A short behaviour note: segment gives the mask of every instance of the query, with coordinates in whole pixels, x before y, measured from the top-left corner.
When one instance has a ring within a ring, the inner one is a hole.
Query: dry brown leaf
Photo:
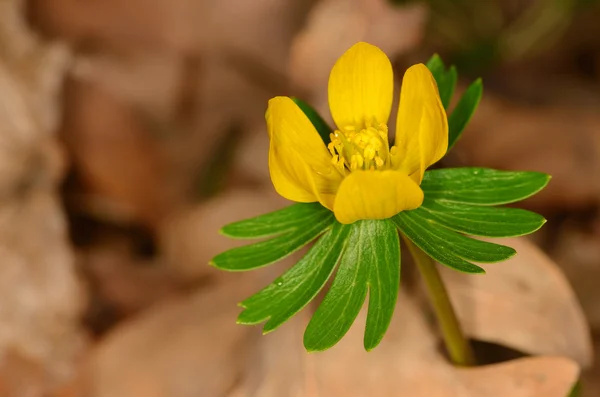
[[[126,220],[140,220],[154,228],[169,214],[189,205],[198,190],[198,182],[205,173],[207,163],[220,161],[218,150],[223,144],[223,140],[233,131],[242,133],[247,125],[264,124],[264,108],[268,97],[245,79],[238,71],[222,62],[209,59],[187,74],[183,72],[184,63],[173,63],[164,58],[162,65],[146,66],[152,59],[140,55],[129,63],[103,57],[88,59],[72,83],[67,100],[67,115],[63,136],[72,153],[77,173],[82,178],[88,206],[92,204],[91,212],[102,211],[103,207],[118,213],[109,215]],[[150,90],[153,97],[171,98],[157,101],[143,99]],[[240,152],[256,158],[246,147],[240,145]],[[178,91],[180,84],[189,84],[185,95]],[[182,96],[187,96],[190,103],[180,104]],[[159,81],[152,84],[147,84],[146,79]],[[106,62],[112,67],[102,67]],[[161,63],[157,56],[154,61]]]
[[[166,50],[189,54],[200,50],[214,52],[238,52],[255,57],[263,63],[282,71],[284,67],[290,41],[301,25],[312,2],[303,0],[257,0],[250,2],[243,0],[198,1],[194,0],[131,0],[125,3],[118,0],[97,0],[82,2],[75,0],[33,0],[32,11],[35,21],[47,32],[78,43],[91,43],[120,48],[131,47]]]
[[[241,376],[247,357],[247,351],[251,344],[248,338],[258,330],[236,325],[235,319],[239,310],[235,304],[255,288],[247,275],[231,275],[227,283],[203,290],[188,297],[184,296],[164,303],[151,309],[144,314],[116,328],[98,347],[91,357],[88,375],[88,384],[78,395],[82,397],[127,397],[132,396],[155,397],[172,397],[225,396]]]
[[[239,150],[232,167],[234,172],[243,176],[261,185],[266,187],[272,191],[274,191],[270,176],[268,164],[268,153],[270,145],[265,123],[262,119],[259,124],[256,124],[242,140],[239,146],[244,150]]]
[[[169,182],[169,164],[161,145],[161,141],[154,136],[133,108],[119,100],[98,86],[88,83],[72,81],[68,89],[66,114],[62,137],[73,158],[73,164],[82,183],[85,200],[78,196],[73,197],[76,207],[87,206],[84,210],[93,213],[99,213],[99,217],[114,218],[128,221],[141,219],[145,224],[154,226],[182,199],[181,187]]]
[[[90,397],[117,397],[121,396],[168,397],[226,396],[243,376],[248,351],[253,345],[250,335],[259,335],[259,329],[239,326],[234,323],[239,310],[237,303],[259,289],[258,278],[271,277],[270,272],[240,274],[219,272],[208,266],[209,259],[221,251],[246,242],[232,240],[218,234],[218,228],[232,221],[261,214],[282,205],[282,199],[260,191],[233,190],[190,211],[183,211],[165,226],[162,240],[165,248],[165,261],[170,265],[166,270],[178,276],[179,281],[192,284],[204,277],[199,290],[192,295],[175,298],[151,308],[141,315],[117,326],[92,355],[84,378],[73,396]]]
[[[598,281],[600,277],[600,244],[598,244],[600,237],[600,224],[598,218],[592,220],[595,226],[581,225],[575,222],[568,222],[561,226],[555,243],[550,249],[550,253],[571,283],[575,292],[578,296],[591,328],[595,331],[600,330],[600,309],[598,291]]]
[[[319,3],[311,12],[307,25],[294,41],[290,63],[291,76],[294,83],[310,93],[320,89],[325,94],[330,70],[337,59],[344,51],[357,42],[366,41],[378,46],[391,58],[411,49],[419,43],[424,33],[427,11],[424,5],[419,3],[401,7],[392,5],[388,0],[326,0]]]
[[[358,323],[339,344],[327,352],[307,354],[302,347],[302,333],[307,320],[304,312],[268,336],[258,337],[258,329],[236,325],[233,320],[239,311],[234,305],[258,285],[244,276],[230,275],[230,279],[214,288],[166,303],[150,310],[139,318],[117,328],[98,348],[91,358],[88,383],[76,396],[95,397],[124,397],[134,395],[149,397],[244,396],[273,397],[364,396],[368,395],[381,396],[405,395],[429,397],[564,397],[579,377],[578,365],[569,359],[557,357],[532,357],[495,365],[467,369],[453,367],[440,352],[438,342],[415,303],[402,295],[392,325],[380,347],[369,353],[365,352],[362,346],[365,313],[360,314]]]
[[[286,201],[274,193],[273,189],[254,191],[247,189],[236,189],[227,192],[207,202],[189,210],[183,210],[171,217],[162,229],[161,238],[161,245],[164,249],[165,260],[171,272],[183,282],[188,283],[197,281],[203,277],[211,275],[221,275],[228,278],[228,273],[221,272],[212,267],[207,266],[210,259],[219,253],[236,246],[247,244],[249,241],[229,239],[217,233],[220,228],[229,223],[259,215],[278,209],[285,205]]]
[[[488,274],[480,276],[467,275],[445,268],[442,273],[447,282],[450,294],[466,332],[473,338],[496,343],[516,349],[529,354],[562,356],[571,358],[583,367],[591,365],[593,353],[588,325],[579,303],[567,280],[555,263],[530,242],[525,239],[510,238],[497,241],[515,248],[519,254],[506,262],[484,266]]]
[[[429,397],[565,397],[579,376],[578,364],[566,358],[554,357],[532,357],[499,364],[466,369],[453,367],[442,355],[438,349],[438,340],[426,323],[416,304],[402,293],[393,321],[380,346],[367,354],[362,346],[365,315],[364,310],[355,325],[339,344],[326,352],[307,354],[302,349],[302,332],[307,320],[300,316],[273,333],[262,338],[255,354],[250,360],[251,378],[237,390],[240,395],[268,397],[288,396],[293,397],[342,396],[347,397],[407,395]],[[250,394],[240,394],[242,390]]]
[[[600,253],[598,220],[596,216],[591,219],[587,218],[582,222],[568,221],[560,227],[556,241],[550,249],[550,253],[569,280],[580,301],[591,328],[594,341],[596,356],[600,350],[600,309],[598,291],[598,281],[600,277]],[[585,371],[583,375],[583,384],[584,396],[594,397],[600,395],[600,362],[596,359],[593,366]]]
[[[217,279],[217,286],[151,309],[141,316],[118,327],[100,346],[91,359],[88,388],[77,395],[89,397],[125,397],[131,395],[154,397],[238,396],[277,397],[395,395],[399,393],[427,397],[539,397],[564,397],[579,375],[578,365],[570,359],[555,357],[534,357],[492,366],[469,369],[458,369],[450,365],[439,350],[439,339],[427,323],[415,302],[402,293],[393,322],[381,345],[369,354],[362,347],[364,313],[339,345],[324,353],[307,354],[302,347],[302,335],[307,320],[305,311],[274,332],[257,340],[250,335],[258,335],[260,329],[237,326],[234,322],[239,310],[234,304],[270,281],[271,272],[263,271],[240,275],[225,273]],[[181,236],[188,235],[188,244],[173,246],[173,260],[185,261],[195,256],[208,258],[215,253],[232,246],[232,241],[209,234],[224,222],[264,211],[269,204],[259,200],[262,195],[233,191],[229,195],[216,200],[197,212],[198,216],[179,232]]]
[[[65,168],[65,159],[52,134],[60,117],[59,91],[69,58],[64,48],[41,41],[28,30],[25,17],[25,2],[18,0],[0,0],[0,255],[2,262],[0,269],[0,354],[2,361],[0,368],[0,393],[4,396],[45,395],[73,376],[86,344],[86,336],[80,328],[79,319],[85,303],[85,295],[75,272],[73,254],[69,245],[65,221],[56,192]]]
[[[99,87],[128,105],[150,115],[155,119],[163,121],[177,117],[178,106],[184,89],[183,85],[191,85],[191,89],[195,92],[198,88],[193,81],[184,81],[186,68],[185,60],[180,54],[169,51],[145,51],[137,49],[118,51],[109,51],[79,56],[74,65],[73,72],[76,79]],[[197,76],[200,71],[199,65],[191,65],[197,67],[192,71]]]
[[[168,298],[177,292],[179,284],[169,268],[167,268],[161,260],[142,259],[125,250],[106,244],[106,246],[96,246],[82,252],[78,259],[79,265],[85,272],[88,279],[94,290],[95,298],[115,310],[115,315],[122,316],[139,311]],[[95,318],[89,318],[92,323]]]
[[[570,108],[551,106],[529,107],[519,104],[505,102],[486,94],[469,126],[456,146],[454,154],[460,156],[463,163],[500,169],[541,171],[552,175],[552,180],[546,189],[527,201],[529,205],[544,209],[583,208],[598,204],[600,200],[600,179],[593,176],[600,174],[600,118],[595,108]]]

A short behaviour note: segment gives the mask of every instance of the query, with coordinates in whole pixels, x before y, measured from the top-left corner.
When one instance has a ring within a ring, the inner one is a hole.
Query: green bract
[[[304,337],[304,346],[310,351],[324,350],[336,344],[347,332],[357,316],[368,294],[369,302],[364,341],[365,350],[371,350],[379,344],[389,326],[397,299],[400,280],[400,233],[437,262],[464,273],[484,273],[483,269],[475,264],[500,262],[517,254],[513,248],[475,239],[467,236],[508,237],[529,234],[539,229],[546,220],[539,215],[526,210],[496,206],[516,202],[535,194],[546,186],[550,176],[536,172],[501,171],[483,168],[452,168],[426,171],[421,187],[425,197],[423,204],[415,210],[401,212],[387,220],[364,220],[345,225],[338,223],[331,212],[318,203],[297,203],[281,210],[225,226],[220,232],[232,238],[264,240],[218,254],[210,264],[229,271],[245,271],[269,265],[291,254],[311,242],[316,241],[303,258],[269,285],[240,304],[244,309],[238,318],[238,323],[251,325],[266,322],[263,329],[265,333],[272,331],[310,303],[335,273],[331,286],[307,327]],[[482,91],[481,80],[476,80],[467,89],[449,116],[449,148],[456,142],[478,105]],[[457,80],[456,68],[451,67],[447,70],[437,54],[426,64],[436,79],[444,107],[448,108]],[[300,100],[294,100],[313,123],[325,142],[329,139],[330,128],[313,108]]]

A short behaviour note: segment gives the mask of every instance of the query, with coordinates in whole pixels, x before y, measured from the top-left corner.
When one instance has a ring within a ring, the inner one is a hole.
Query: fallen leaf
[[[214,256],[231,248],[249,243],[243,240],[233,240],[218,233],[219,229],[232,222],[256,216],[279,209],[286,204],[286,200],[277,195],[272,189],[254,190],[238,188],[225,192],[211,200],[190,209],[182,209],[179,213],[173,214],[161,229],[160,244],[164,249],[164,260],[171,271],[182,283],[191,283],[198,281],[207,276],[216,276],[226,279],[230,274],[216,269],[207,265]]]
[[[600,305],[598,305],[598,285],[597,281],[600,277],[600,247],[598,243],[600,236],[600,224],[597,218],[590,219],[586,221],[591,221],[594,225],[581,225],[576,222],[568,221],[560,227],[556,241],[550,248],[551,255],[569,280],[580,302],[592,329],[596,331],[600,330]]]
[[[466,333],[472,338],[492,342],[535,355],[552,355],[568,357],[583,367],[591,366],[593,352],[588,325],[580,305],[569,283],[556,264],[540,250],[524,238],[501,239],[503,244],[516,248],[518,255],[504,262],[485,266],[486,275],[478,276],[466,275],[443,267],[442,275],[447,283],[450,295]]]
[[[255,287],[249,274],[240,275],[233,275],[225,282],[209,288],[205,288],[189,296],[183,296],[165,302],[149,310],[142,315],[115,328],[90,357],[88,384],[82,391],[81,397],[126,397],[130,396],[167,397],[226,396],[243,375],[243,371],[252,343],[251,335],[255,335],[258,330],[234,324],[239,308],[235,305]]]
[[[274,267],[263,271],[238,274],[224,273],[192,295],[179,297],[150,309],[140,316],[118,326],[100,345],[90,359],[88,387],[79,395],[92,397],[142,395],[151,397],[238,396],[276,397],[393,395],[401,392],[408,395],[434,397],[460,396],[521,397],[564,397],[579,376],[578,366],[572,359],[557,357],[532,357],[490,366],[471,368],[457,368],[450,364],[440,350],[438,337],[413,299],[401,294],[392,325],[378,348],[369,353],[365,353],[362,342],[365,317],[364,311],[356,324],[337,346],[326,352],[309,354],[304,351],[301,338],[311,310],[305,310],[274,332],[257,339],[260,328],[239,326],[234,323],[239,310],[235,304],[274,278]],[[187,248],[180,250],[175,237],[173,262],[189,260],[188,256],[203,258],[233,246],[233,241],[214,237],[211,233],[224,222],[265,211],[258,207],[269,206],[260,193],[234,191],[198,210],[197,220],[191,217],[189,226],[183,228],[178,236],[188,236]]]
[[[82,186],[67,198],[70,206],[80,212],[93,213],[96,217],[123,222],[141,222],[151,227],[156,225],[181,199],[181,187],[169,182],[169,164],[162,148],[160,140],[153,136],[134,109],[97,85],[82,81],[74,80],[67,87],[65,107],[65,121],[60,134],[72,157],[73,166]]]
[[[18,0],[0,0],[0,255],[2,262],[0,269],[0,322],[2,326],[0,333],[0,394],[8,396],[47,395],[72,378],[87,346],[87,338],[79,323],[86,297],[75,270],[73,253],[69,244],[66,224],[57,191],[65,170],[66,159],[53,134],[60,119],[60,89],[70,57],[64,47],[41,40],[30,31],[25,18],[25,2]]]
[[[470,368],[457,368],[451,365],[438,349],[438,339],[429,327],[414,301],[401,294],[391,326],[380,346],[367,354],[362,347],[365,317],[365,310],[361,314],[357,322],[339,344],[326,352],[309,354],[305,353],[302,347],[302,330],[307,321],[306,316],[298,316],[278,330],[261,338],[256,354],[250,358],[249,369],[253,375],[238,390],[246,390],[249,396],[271,397],[286,396],[294,397],[309,396],[342,396],[347,397],[373,395],[380,396],[402,395],[436,397],[538,397],[565,397],[579,376],[577,364],[570,359],[557,357],[531,357],[494,365]]]
[[[88,1],[83,3],[76,0],[44,0],[31,2],[33,19],[43,31],[74,43],[116,48],[160,49],[187,55],[205,51],[218,54],[235,53],[255,57],[259,62],[280,71],[284,69],[290,42],[298,29],[302,26],[304,18],[313,3],[300,0],[282,2],[277,0],[257,0],[250,3],[243,0],[202,1],[186,0],[165,1],[161,0],[131,0],[126,3],[118,0]]]
[[[600,276],[600,246],[598,242],[600,230],[597,216],[591,217],[587,216],[577,221],[572,218],[567,220],[563,225],[559,226],[558,234],[554,243],[550,248],[550,253],[569,280],[580,301],[589,323],[594,341],[596,356],[600,350],[600,307],[598,297],[598,280]],[[592,397],[600,395],[600,362],[596,359],[593,366],[586,369],[582,376],[584,395]]]
[[[458,142],[452,154],[465,164],[501,169],[539,171],[550,174],[552,179],[547,188],[539,194],[527,200],[527,205],[545,211],[567,208],[585,208],[600,203],[600,180],[589,176],[600,173],[600,126],[600,118],[595,108],[573,108],[548,105],[537,107],[503,101],[490,95],[485,95],[472,121]]]
[[[94,291],[94,299],[98,299],[115,311],[118,316],[127,316],[151,306],[174,295],[178,291],[180,286],[175,277],[161,259],[143,259],[108,243],[103,246],[94,246],[80,253],[78,260],[78,264],[86,276]]]
[[[153,308],[140,317],[120,326],[103,341],[91,357],[87,387],[72,396],[100,397],[122,397],[136,395],[147,397],[244,396],[277,397],[395,395],[399,393],[413,396],[442,397],[564,397],[579,377],[578,365],[569,359],[558,357],[532,357],[494,365],[471,368],[457,368],[451,365],[438,349],[438,340],[414,302],[402,295],[390,330],[379,347],[367,354],[362,347],[363,327],[355,326],[337,346],[327,352],[310,354],[304,351],[301,341],[307,318],[302,313],[273,333],[259,338],[259,328],[236,326],[232,320],[237,314],[233,304],[257,285],[244,277],[232,277],[227,282],[189,296],[176,299]],[[358,323],[364,323],[365,315],[363,311]]]

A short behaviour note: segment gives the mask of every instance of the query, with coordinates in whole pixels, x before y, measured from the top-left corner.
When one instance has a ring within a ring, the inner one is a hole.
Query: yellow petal
[[[391,64],[384,52],[377,47],[366,43],[360,42],[351,47],[337,61],[330,74],[328,88],[329,104],[332,116],[339,129],[349,126],[361,127],[367,122],[376,124],[387,123],[391,108],[393,97],[393,72]]]
[[[334,205],[334,211],[336,218],[340,223],[347,224],[363,219],[385,219],[393,216],[401,211],[418,208],[423,202],[423,193],[419,185],[406,174],[400,171],[392,170],[377,171],[371,170],[361,171],[353,171],[349,176],[344,179],[338,190]]]
[[[418,64],[409,68],[404,75],[401,91],[397,123],[395,144],[396,148],[392,155],[392,164],[394,168],[404,171],[413,177],[420,185],[425,169],[439,160],[446,152],[448,144],[448,127],[446,114],[440,99],[437,85],[434,78],[425,65]]]
[[[290,200],[300,202],[310,202],[319,201],[328,208],[333,208],[333,199],[342,178],[341,174],[332,166],[330,154],[311,122],[298,106],[289,97],[276,97],[269,101],[266,117],[270,139],[269,166],[272,181],[277,192],[284,197]]]

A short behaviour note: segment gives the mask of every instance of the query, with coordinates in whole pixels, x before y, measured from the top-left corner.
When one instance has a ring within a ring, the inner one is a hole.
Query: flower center
[[[372,170],[384,168],[389,156],[388,131],[387,125],[382,123],[377,125],[367,124],[360,129],[354,126],[347,126],[339,130],[334,131],[330,136],[332,142],[327,146],[332,155],[332,162],[340,172],[352,171],[357,169]]]

